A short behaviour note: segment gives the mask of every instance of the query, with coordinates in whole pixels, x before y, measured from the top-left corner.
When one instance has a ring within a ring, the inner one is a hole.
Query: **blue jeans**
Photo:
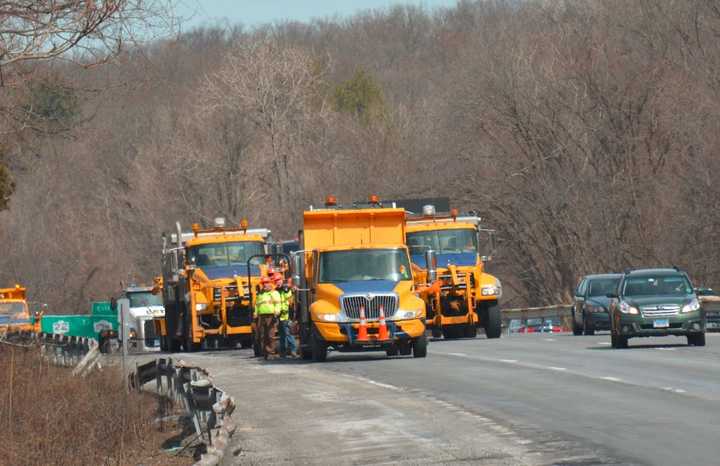
[[[297,350],[295,337],[290,332],[290,320],[279,321],[279,351],[280,355],[284,355],[288,352],[295,353]]]

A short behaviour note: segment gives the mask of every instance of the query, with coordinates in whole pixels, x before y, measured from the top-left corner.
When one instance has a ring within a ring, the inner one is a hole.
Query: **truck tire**
[[[433,338],[438,338],[442,337],[443,333],[441,328],[438,326],[433,325],[435,326],[431,327],[431,333]]]
[[[467,338],[475,338],[477,335],[477,329],[476,325],[472,324],[466,324],[464,331],[464,336]]]
[[[327,357],[327,346],[323,340],[317,335],[313,332],[311,339],[311,348],[312,360],[315,362],[324,362]]]
[[[498,338],[501,336],[502,330],[501,311],[498,303],[496,302],[483,308],[483,310],[486,314],[486,319],[483,323],[486,335],[488,339]]]
[[[421,335],[421,336],[414,340],[412,344],[413,356],[415,358],[425,358],[427,355],[427,347],[428,343],[427,339],[425,335]]]
[[[706,346],[706,340],[705,333],[702,333],[698,334],[691,334],[687,336],[688,344],[688,345],[693,346],[703,347]]]

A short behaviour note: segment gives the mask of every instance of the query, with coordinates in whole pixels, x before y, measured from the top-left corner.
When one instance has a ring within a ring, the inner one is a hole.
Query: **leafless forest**
[[[24,65],[29,77],[23,87],[0,93],[2,109],[25,108],[25,119],[4,118],[0,187],[16,184],[6,209],[0,213],[0,283],[27,283],[35,300],[49,303],[54,311],[86,310],[88,301],[118,292],[120,280],[147,282],[159,271],[160,235],[179,219],[184,225],[222,215],[235,222],[247,215],[252,225],[271,227],[277,239],[294,237],[303,208],[331,193],[346,201],[377,193],[383,198],[449,196],[459,209],[476,209],[499,234],[499,251],[490,268],[504,283],[508,304],[543,304],[564,300],[581,274],[645,265],[674,264],[688,269],[696,284],[719,285],[720,184],[713,181],[720,167],[720,0],[461,1],[456,8],[432,12],[409,6],[309,24],[289,23],[254,29],[198,29],[119,54],[108,64],[87,68],[60,60]]]

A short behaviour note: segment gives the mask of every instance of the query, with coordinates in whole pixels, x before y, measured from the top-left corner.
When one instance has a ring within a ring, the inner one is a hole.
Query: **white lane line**
[[[605,380],[615,382],[622,382],[622,380],[618,378],[614,377],[606,376],[605,377],[601,377],[602,380]]]
[[[568,368],[552,366],[548,366],[548,369],[556,371],[566,371],[567,369]]]
[[[551,338],[546,338],[543,340],[550,342],[552,342],[557,341],[555,339]]]
[[[661,347],[657,347],[653,349],[664,351],[674,351],[677,349],[675,348]]]
[[[506,363],[517,363],[518,361],[519,360],[511,359],[501,359],[498,361]]]
[[[609,342],[603,341],[601,342],[597,342],[598,345],[606,346],[610,346],[612,344]]]
[[[449,355],[459,357],[467,357],[468,355],[464,353],[456,353],[450,352],[452,353],[446,353]]]

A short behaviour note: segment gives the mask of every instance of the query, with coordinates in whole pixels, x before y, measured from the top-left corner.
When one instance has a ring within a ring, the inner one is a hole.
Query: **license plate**
[[[667,319],[656,319],[658,320],[654,320],[653,325],[654,328],[665,328],[669,327],[669,320]]]

